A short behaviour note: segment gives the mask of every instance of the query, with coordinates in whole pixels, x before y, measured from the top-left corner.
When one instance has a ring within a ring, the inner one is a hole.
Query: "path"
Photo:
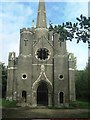
[[[33,109],[26,107],[21,108],[21,107],[19,108],[4,108],[3,111],[3,118],[73,118],[71,117],[76,118],[88,118],[88,110],[86,109],[45,109],[47,108],[41,109]]]

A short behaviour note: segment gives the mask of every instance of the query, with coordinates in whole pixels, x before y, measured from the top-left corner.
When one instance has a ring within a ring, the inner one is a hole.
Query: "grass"
[[[9,101],[5,99],[0,99],[0,106],[5,107],[16,107],[16,101]]]
[[[79,100],[75,101],[71,101],[69,104],[69,106],[55,107],[51,106],[47,108],[51,109],[90,109],[90,103],[86,101],[82,101]]]
[[[82,101],[76,100],[78,101],[74,101],[69,103],[69,107],[66,107],[64,106],[60,108],[61,107],[48,107],[46,108],[53,109],[63,109],[61,108],[66,109],[72,109],[70,108],[75,109],[73,108],[78,109],[88,109],[89,108],[90,110],[90,103],[89,103],[86,101]],[[16,101],[9,101],[5,99],[0,99],[0,106],[5,107],[16,107]]]
[[[77,100],[77,101],[70,102],[69,106],[72,108],[80,108],[81,110],[81,108],[85,109],[90,108],[90,103],[86,101],[81,101]]]
[[[2,99],[0,99],[0,106],[2,106]]]
[[[84,101],[76,101],[74,102],[70,102],[70,103],[69,107],[65,108],[66,107],[60,108],[56,107],[58,108],[54,107],[56,108],[52,107],[47,107],[50,109],[68,109],[68,111],[71,109],[77,109],[75,110],[80,109],[87,109],[89,107],[90,109],[90,103],[88,107],[88,102]],[[13,116],[14,115],[14,111],[13,114],[11,111],[13,110],[11,109],[5,109],[8,108],[16,107],[16,101],[10,101],[3,99],[1,100],[0,98],[0,106],[5,107],[4,111],[5,110],[6,111],[7,110],[7,112],[5,112],[5,117],[7,113],[7,116]],[[87,112],[78,112],[77,114],[75,113],[76,114],[73,113],[68,112],[68,113],[65,113],[67,118],[77,118],[75,117],[80,118],[86,118],[90,117],[90,114]],[[23,111],[23,114],[25,114],[23,110],[26,109],[24,110],[28,109],[26,108],[22,109],[12,109],[16,111],[15,112],[15,113],[18,118],[18,114],[16,114]],[[55,114],[55,118],[56,116],[56,114],[58,115],[58,113],[56,113]],[[69,113],[70,113],[71,114],[67,114]],[[51,116],[53,116],[52,114]],[[20,110],[22,111],[19,111]],[[34,114],[34,111],[33,112]],[[38,113],[37,114],[38,116]],[[11,115],[8,115],[9,114]]]
[[[79,118],[77,119],[82,118],[90,118],[90,114],[88,113],[76,113],[78,114],[73,114],[67,115],[67,118],[77,118],[75,119]],[[84,119],[79,119],[82,120]]]

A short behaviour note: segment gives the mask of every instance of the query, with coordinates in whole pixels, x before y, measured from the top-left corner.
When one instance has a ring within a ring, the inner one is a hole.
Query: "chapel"
[[[24,28],[20,29],[20,42],[19,55],[17,58],[15,52],[11,52],[9,53],[8,62],[8,67],[7,88],[7,100],[16,100],[18,104],[18,105],[22,106],[24,105],[33,107],[40,106],[57,106],[68,105],[70,101],[75,101],[75,60],[73,54],[67,52],[66,43],[66,41],[62,42],[59,41],[60,34],[57,33],[53,34],[53,31],[49,31],[49,29],[47,26],[47,19],[46,14],[45,1],[43,0],[39,0],[39,4],[38,9],[36,27],[32,26],[31,28]]]

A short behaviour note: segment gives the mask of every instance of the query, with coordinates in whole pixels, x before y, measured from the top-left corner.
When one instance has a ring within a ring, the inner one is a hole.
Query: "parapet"
[[[29,28],[22,28],[21,30],[20,28],[20,33],[32,33],[32,30]]]
[[[73,53],[69,53],[69,61],[76,61],[76,56],[75,58]]]
[[[9,55],[9,60],[15,60],[16,55],[15,52],[10,52]]]
[[[69,53],[69,60],[68,58],[69,62],[69,67],[71,70],[71,68],[75,69],[76,67],[76,58],[73,53]]]

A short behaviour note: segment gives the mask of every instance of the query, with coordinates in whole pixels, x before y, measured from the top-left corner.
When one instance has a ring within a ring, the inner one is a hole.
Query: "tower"
[[[44,0],[39,0],[39,4],[36,27],[28,28],[22,28],[20,31],[20,50],[19,55],[20,56],[16,57],[14,52],[9,54],[8,73],[7,95],[7,99],[12,100],[17,100],[19,105],[23,106],[24,105],[32,106],[34,107],[43,105],[46,106],[50,106],[54,105],[55,106],[59,106],[68,104],[70,99],[75,100],[72,98],[76,95],[70,92],[73,88],[74,87],[70,88],[70,83],[69,76],[73,76],[72,72],[69,72],[69,65],[73,66],[72,65],[68,60],[68,54],[66,48],[66,42],[60,42],[59,40],[59,36],[61,36],[57,33],[53,34],[53,31],[49,31],[47,27],[46,13],[45,4]],[[70,79],[74,79],[74,77],[70,77]],[[71,99],[70,94],[73,94]]]

